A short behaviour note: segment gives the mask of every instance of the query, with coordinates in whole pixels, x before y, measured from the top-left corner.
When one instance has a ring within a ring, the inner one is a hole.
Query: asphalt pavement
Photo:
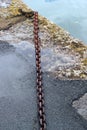
[[[36,76],[34,52],[32,52],[29,48],[25,49],[11,45],[8,43],[4,41],[0,41],[0,130],[39,130],[38,122],[37,105],[35,82]],[[85,80],[63,80],[55,79],[55,77],[51,75],[47,72],[43,72],[43,80],[45,96],[45,104],[46,114],[47,126],[47,130],[87,130],[87,121],[80,116],[72,106],[72,101],[78,98],[86,92],[87,92],[87,81]]]

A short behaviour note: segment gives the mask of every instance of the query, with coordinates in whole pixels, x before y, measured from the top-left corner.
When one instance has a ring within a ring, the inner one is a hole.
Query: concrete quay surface
[[[25,50],[23,50],[23,48],[12,45],[4,41],[0,41],[0,130],[39,130],[38,122],[37,105],[35,82],[36,76],[35,63],[34,52],[30,51],[29,48]],[[87,81],[85,80],[59,80],[54,77],[47,72],[43,72],[43,80],[45,96],[45,103],[47,126],[47,130],[87,130],[87,121],[80,116],[72,106],[72,102],[79,97],[84,94],[87,90]],[[27,53],[29,53],[28,57],[27,58]]]

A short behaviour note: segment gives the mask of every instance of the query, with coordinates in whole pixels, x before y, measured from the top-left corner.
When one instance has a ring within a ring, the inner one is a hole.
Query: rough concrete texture
[[[77,111],[77,112],[87,120],[87,93],[86,93],[78,99],[74,101],[72,105]]]
[[[1,42],[0,47],[0,130],[38,130],[38,118],[37,114],[36,93],[35,82],[36,76],[35,72],[34,52],[33,55],[33,59],[31,56],[31,52],[29,48],[23,49],[23,47],[19,47],[12,45],[6,44],[8,43],[3,42],[3,45]],[[66,80],[67,81],[55,79],[52,75],[45,71],[43,74],[43,80],[45,96],[46,115],[47,123],[47,129],[50,130],[87,130],[87,124],[86,120],[81,117],[72,106],[72,101],[77,98],[83,94],[87,91],[87,81],[82,81],[76,80],[78,81],[70,80],[72,81]],[[30,52],[30,55],[27,56],[27,52]],[[3,47],[5,51],[4,53],[3,51]]]

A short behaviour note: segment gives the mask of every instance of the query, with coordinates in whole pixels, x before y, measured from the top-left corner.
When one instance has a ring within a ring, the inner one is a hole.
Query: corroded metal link
[[[36,48],[40,48],[38,44],[39,40],[40,39],[33,40],[36,42],[33,42],[37,44],[35,44],[35,48],[38,47]],[[37,43],[37,41],[38,41],[38,42]]]
[[[40,52],[41,52],[39,47],[38,49],[36,45],[35,49],[36,48],[35,52],[37,57],[38,53],[39,53],[40,56]],[[41,56],[40,57],[41,59]]]
[[[36,50],[35,52],[37,52],[36,55],[40,55],[40,47],[39,49],[38,45],[35,46]],[[39,50],[39,54],[38,52]],[[41,58],[41,57],[40,56],[40,58]]]
[[[46,130],[46,120],[44,106],[44,96],[43,89],[42,78],[41,63],[41,56],[40,52],[41,54],[40,45],[40,39],[38,35],[39,31],[38,22],[38,12],[34,12],[34,32],[33,30],[34,36],[35,50],[36,64],[36,74],[37,78],[36,83],[37,95],[37,99],[38,111],[39,121],[40,129],[38,130]]]
[[[36,34],[40,31],[38,30],[35,30],[33,31],[35,35]]]
[[[41,51],[38,50],[34,52],[36,52],[36,57],[40,58],[38,60],[42,57],[41,56],[39,52]]]

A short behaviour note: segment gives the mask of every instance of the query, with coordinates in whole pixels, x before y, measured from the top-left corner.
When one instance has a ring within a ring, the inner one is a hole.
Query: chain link
[[[34,12],[34,37],[35,49],[36,63],[36,74],[37,78],[36,82],[37,94],[38,107],[38,111],[39,119],[40,130],[46,130],[46,121],[44,107],[44,94],[43,89],[42,78],[41,63],[41,56],[40,43],[40,39],[38,33],[39,33],[38,20],[38,12]]]

